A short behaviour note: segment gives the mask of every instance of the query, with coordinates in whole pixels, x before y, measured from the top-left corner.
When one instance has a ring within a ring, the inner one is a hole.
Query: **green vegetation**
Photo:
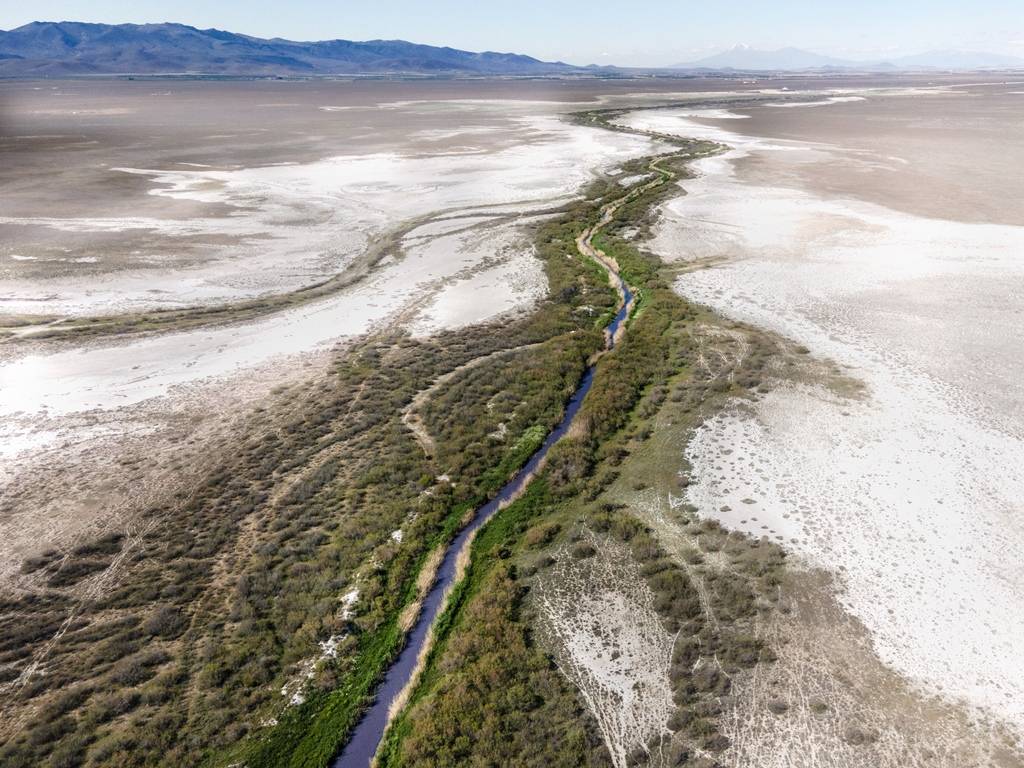
[[[369,339],[340,355],[328,378],[280,393],[276,407],[253,414],[245,439],[224,446],[198,473],[192,488],[145,512],[134,528],[150,532],[130,539],[116,537],[70,552],[49,552],[22,565],[39,588],[0,604],[0,668],[11,681],[38,656],[48,670],[5,693],[6,702],[33,724],[0,747],[3,765],[197,765],[245,761],[247,765],[323,765],[337,749],[402,641],[399,618],[418,593],[416,580],[429,552],[451,537],[467,512],[489,499],[557,421],[589,358],[604,342],[592,319],[616,301],[601,268],[573,256],[575,238],[594,214],[594,205],[581,201],[565,215],[537,227],[536,239],[552,294],[533,314],[512,323],[446,333],[422,342],[397,333]],[[399,417],[416,393],[447,372],[501,349],[516,350],[456,375],[422,415],[439,444],[438,456],[426,457]],[[335,638],[334,655],[312,665],[327,638]],[[303,704],[286,708],[283,687],[304,697]],[[590,190],[595,199],[616,188],[603,181]],[[355,587],[359,598],[348,608],[339,599]],[[401,543],[390,534],[403,530]]]
[[[693,361],[698,348],[709,343],[708,324],[721,322],[679,298],[669,287],[666,270],[656,258],[638,251],[622,233],[648,224],[651,204],[671,190],[656,185],[623,206],[593,244],[618,263],[621,273],[638,292],[638,303],[628,330],[614,352],[602,358],[575,429],[552,449],[546,466],[521,499],[498,513],[473,541],[466,577],[456,586],[435,629],[435,643],[408,705],[391,727],[381,750],[381,766],[460,765],[599,765],[611,761],[595,734],[594,720],[551,679],[559,649],[537,645],[537,607],[528,599],[532,587],[562,546],[576,560],[602,556],[594,546],[578,538],[581,529],[625,543],[649,585],[667,633],[677,637],[669,673],[678,709],[666,725],[672,734],[658,754],[669,754],[674,764],[711,765],[706,757],[728,746],[715,724],[732,675],[772,657],[755,635],[756,614],[770,604],[784,560],[780,549],[727,532],[712,522],[698,522],[689,509],[676,513],[679,535],[693,546],[669,553],[656,531],[617,499],[625,482],[646,489],[649,480],[629,459],[651,438],[653,421],[676,419],[686,429],[698,423],[701,412],[730,395],[740,395],[761,379],[746,371],[763,369],[769,352],[756,344],[750,357],[738,356],[729,371],[698,371]],[[676,172],[679,160],[666,158],[653,168],[666,179]],[[656,745],[642,745],[629,757],[633,764],[645,763]],[[724,553],[729,562],[723,567],[706,564],[702,552]],[[568,740],[550,737],[558,732],[572,735]],[[712,151],[704,145],[693,152]],[[682,440],[673,449],[681,454]]]
[[[513,551],[533,521],[550,511],[551,495],[545,479],[532,482],[523,496],[492,519],[473,542],[471,563],[463,579],[453,589],[445,610],[435,625],[435,643],[428,658],[427,669],[408,708],[392,729],[382,750],[381,765],[413,765],[436,766],[477,764],[530,765],[610,765],[593,723],[566,680],[560,675],[549,656],[535,646],[522,612],[526,590],[513,559]]]

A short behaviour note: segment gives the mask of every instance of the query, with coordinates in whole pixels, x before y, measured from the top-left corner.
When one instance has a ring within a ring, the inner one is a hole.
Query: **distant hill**
[[[991,69],[1019,69],[1024,68],[1024,58],[988,53],[952,50],[932,51],[916,55],[903,57],[891,60],[892,64],[898,68],[947,69],[968,70]]]
[[[746,71],[799,70],[854,66],[854,62],[834,58],[791,47],[771,51],[754,49],[744,45],[738,45],[731,49],[693,62],[675,65],[673,69],[732,69]]]
[[[791,47],[771,51],[754,49],[744,45],[739,45],[729,50],[692,62],[674,65],[671,69],[693,70],[697,69],[755,71],[852,70],[865,71],[964,70],[999,69],[1024,69],[1024,59],[1005,55],[950,50],[930,52],[886,60],[868,61],[858,61],[835,58]]]
[[[589,71],[559,62],[544,62],[525,55],[489,52],[477,53],[450,48],[420,45],[398,40],[297,42],[275,38],[269,40],[212,29],[202,30],[178,23],[108,25],[73,22],[34,22],[9,31],[0,31],[0,76],[46,76],[92,74],[158,74],[183,73],[237,75],[426,74],[501,75],[544,75]]]

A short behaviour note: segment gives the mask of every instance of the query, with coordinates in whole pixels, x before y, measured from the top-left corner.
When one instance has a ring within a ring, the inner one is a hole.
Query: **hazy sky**
[[[474,50],[513,51],[577,64],[664,65],[692,60],[742,42],[758,48],[776,48],[791,45],[842,57],[877,58],[941,48],[956,48],[1024,55],[1024,0],[735,0],[719,4],[704,0],[517,0],[511,3],[476,0],[191,0],[36,0],[31,2],[0,1],[0,28],[9,29],[34,20],[72,20],[113,23],[175,21],[203,28],[212,27],[264,37],[276,36],[302,40],[395,38]]]

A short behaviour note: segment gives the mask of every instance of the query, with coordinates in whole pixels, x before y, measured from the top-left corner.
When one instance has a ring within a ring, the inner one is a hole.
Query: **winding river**
[[[418,660],[426,645],[431,627],[443,608],[447,592],[457,579],[459,557],[470,544],[474,533],[504,506],[517,497],[544,461],[550,449],[571,427],[583,402],[593,383],[596,359],[587,369],[567,405],[561,421],[549,434],[541,446],[493,499],[478,509],[470,523],[456,536],[447,549],[404,648],[387,672],[376,692],[374,702],[356,726],[349,741],[332,764],[333,768],[365,768],[371,764],[389,722],[389,712],[400,693],[414,681]],[[576,247],[581,256],[595,260],[608,270],[610,280],[620,295],[619,309],[606,328],[606,352],[613,348],[633,305],[634,293],[619,273],[617,264],[593,245],[593,237],[609,223],[619,207],[645,191],[666,181],[673,175],[652,165],[652,169],[658,170],[659,178],[648,182],[606,205],[598,222],[583,232],[576,240]]]

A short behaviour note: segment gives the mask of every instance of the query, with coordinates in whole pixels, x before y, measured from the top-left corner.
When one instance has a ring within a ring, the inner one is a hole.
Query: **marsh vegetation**
[[[595,243],[639,292],[638,306],[616,351],[599,360],[595,380],[571,433],[552,448],[547,465],[523,497],[498,514],[475,539],[467,577],[457,587],[436,630],[436,641],[409,707],[394,724],[382,749],[383,765],[518,764],[709,765],[729,744],[716,725],[733,675],[773,657],[753,630],[756,613],[769,609],[785,557],[772,544],[729,535],[713,523],[700,522],[682,508],[673,522],[680,530],[692,529],[693,548],[667,550],[656,529],[639,520],[626,505],[608,500],[607,491],[621,481],[631,453],[651,437],[653,422],[670,406],[692,427],[714,399],[740,395],[760,382],[756,372],[767,364],[771,348],[735,360],[735,370],[709,372],[698,362],[715,344],[718,321],[674,295],[659,260],[638,250],[622,234],[649,224],[648,209],[667,190],[653,185],[621,208]],[[571,705],[559,692],[549,692],[552,669],[558,669],[576,686],[587,706]],[[574,734],[568,741],[547,738],[551,727]],[[510,691],[532,692],[526,699],[509,701]],[[623,661],[624,647],[645,650]],[[608,678],[619,679],[624,688],[617,691]],[[480,713],[502,713],[481,722]]]

